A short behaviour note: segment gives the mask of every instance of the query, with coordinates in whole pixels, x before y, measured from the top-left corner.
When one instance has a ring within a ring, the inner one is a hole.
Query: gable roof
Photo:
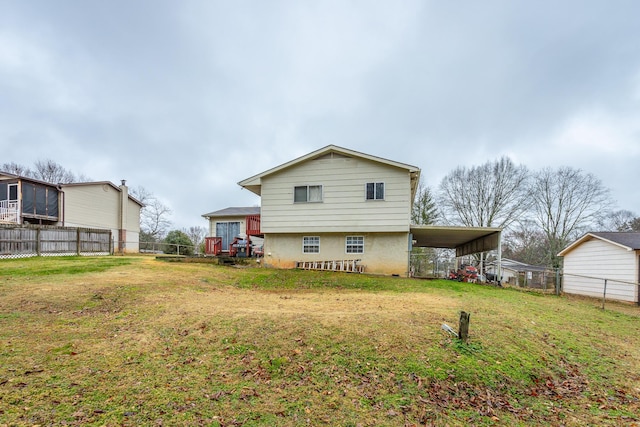
[[[559,253],[558,256],[564,256],[586,241],[597,239],[617,246],[629,251],[636,250],[640,250],[640,232],[589,232],[568,246]]]
[[[109,181],[96,181],[94,182],[79,182],[59,184],[59,186],[63,189],[67,187],[79,187],[86,186],[84,187],[97,186],[101,186],[105,185],[109,186],[118,192],[122,192],[122,189]],[[127,194],[128,198],[142,207],[144,207],[143,203],[135,197],[130,194]]]
[[[329,145],[322,148],[290,161],[248,178],[239,182],[237,184],[260,196],[261,194],[261,182],[262,178],[281,171],[293,166],[333,153],[340,155],[359,158],[399,168],[408,170],[411,176],[412,201],[417,188],[420,174],[420,170],[418,167],[394,161],[333,145]]]
[[[206,218],[220,217],[237,216],[256,215],[260,215],[260,207],[254,207],[231,207],[201,215]]]

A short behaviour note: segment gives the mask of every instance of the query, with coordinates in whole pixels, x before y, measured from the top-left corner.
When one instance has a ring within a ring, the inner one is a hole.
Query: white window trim
[[[386,197],[386,183],[383,181],[372,181],[370,182],[366,182],[364,186],[365,188],[365,201],[384,201]],[[371,199],[367,198],[367,188],[368,184],[372,184],[374,185],[374,198]],[[375,197],[376,195],[376,185],[378,184],[382,184],[383,186],[383,197],[379,199]]]
[[[302,253],[305,254],[319,254],[320,252],[320,236],[303,236],[302,241]],[[318,251],[316,252],[309,252],[305,250],[305,247],[315,247],[316,245],[314,244],[305,244],[305,239],[317,239],[317,244]]]
[[[364,254],[365,250],[365,240],[364,236],[359,236],[355,235],[353,236],[346,236],[345,239],[345,254]],[[350,245],[348,243],[348,239],[350,238],[357,238],[362,239],[361,249],[363,249],[359,252],[349,252],[348,250],[348,246],[355,246],[357,247],[361,246],[359,244],[355,245],[353,243]]]
[[[322,184],[308,184],[303,185],[294,185],[293,198],[293,203],[295,204],[308,203],[322,203],[324,199],[324,189]],[[296,188],[300,188],[301,187],[306,187],[307,191],[307,200],[305,201],[296,201],[295,198],[295,194]],[[311,187],[319,187],[320,189],[320,200],[316,201],[310,201],[309,198],[309,188]]]

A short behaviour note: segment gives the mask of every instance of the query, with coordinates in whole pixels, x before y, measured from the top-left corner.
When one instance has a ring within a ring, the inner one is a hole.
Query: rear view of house
[[[606,298],[624,301],[639,303],[640,257],[640,233],[634,232],[594,232],[585,234],[558,254],[564,257],[563,280],[563,291],[570,294],[577,294],[601,298],[604,294],[606,284]]]
[[[410,244],[410,213],[420,173],[417,167],[331,145],[241,181],[239,185],[261,197],[261,231],[264,236],[264,265],[281,268],[295,268],[300,262],[357,260],[369,273],[407,275]]]

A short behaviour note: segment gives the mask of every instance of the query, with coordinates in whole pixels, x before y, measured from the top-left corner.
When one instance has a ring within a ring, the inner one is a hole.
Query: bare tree
[[[130,189],[131,194],[144,205],[141,210],[141,241],[156,242],[161,240],[166,234],[171,225],[169,218],[172,212],[170,208],[162,203],[160,200],[142,186]]]
[[[598,219],[597,223],[599,231],[616,231],[620,232],[633,231],[633,221],[637,219],[635,214],[633,212],[626,210],[619,210],[615,211],[612,211],[602,218]]]
[[[504,236],[502,248],[502,253],[503,257],[508,258],[525,263],[535,265],[543,265],[547,262],[545,258],[547,241],[546,236],[533,220],[528,219],[524,219],[516,222],[508,229]]]
[[[31,177],[32,173],[30,169],[22,165],[18,164],[14,162],[8,162],[10,163],[5,163],[0,166],[0,170],[16,175],[27,177]]]
[[[445,177],[440,183],[439,202],[442,207],[448,222],[461,224],[467,226],[494,227],[505,227],[520,217],[521,213],[526,211],[530,207],[529,186],[529,172],[525,166],[517,166],[507,157],[503,157],[496,161],[488,162],[481,166],[468,168],[464,167],[459,167]]]
[[[431,225],[436,223],[440,217],[440,214],[435,199],[431,190],[428,186],[426,186],[422,180],[420,180],[417,191],[411,214],[411,220],[413,224],[420,225]]]
[[[201,244],[202,244],[207,233],[207,228],[200,226],[192,226],[188,228],[183,228],[182,232],[188,236],[196,250],[196,253],[198,253],[200,249]]]
[[[532,192],[535,219],[547,238],[547,250],[546,257],[549,264],[555,268],[560,266],[561,261],[557,253],[608,214],[612,203],[609,189],[605,188],[600,180],[592,174],[568,167],[562,167],[556,170],[546,168],[535,174],[533,183]]]
[[[50,160],[39,160],[35,162],[32,177],[50,183],[71,183],[76,181],[76,177],[73,173],[54,161],[49,159]]]

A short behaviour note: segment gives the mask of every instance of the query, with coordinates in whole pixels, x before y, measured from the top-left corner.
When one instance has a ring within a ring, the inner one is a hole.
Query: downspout
[[[60,226],[64,226],[64,222],[65,198],[65,194],[63,189],[61,185],[59,183],[57,187],[57,188],[59,192],[58,203],[58,217],[59,215],[58,222],[62,225]]]
[[[126,185],[126,180],[123,179],[119,188],[121,193],[120,202],[120,217],[118,235],[118,249],[121,254],[124,254],[126,247],[127,225],[127,216],[128,194],[128,188]]]
[[[499,286],[503,285],[502,284],[502,273],[501,264],[502,260],[501,235],[502,231],[498,231],[498,240],[497,261],[497,281]]]

